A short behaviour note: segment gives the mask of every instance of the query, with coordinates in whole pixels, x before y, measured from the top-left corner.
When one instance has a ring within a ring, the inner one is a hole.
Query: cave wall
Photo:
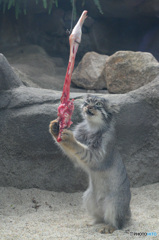
[[[127,0],[129,1],[121,0],[116,1],[100,0],[103,14],[100,13],[95,5],[93,0],[86,0],[84,6],[82,6],[82,1],[78,0],[76,1],[77,11],[77,19],[83,10],[87,8],[89,17],[87,19],[83,27],[83,31],[82,42],[79,49],[77,60],[80,60],[87,51],[95,51],[103,54],[110,55],[119,50],[126,50],[150,52],[159,60],[159,17],[159,2],[154,0]],[[69,0],[59,0],[59,8],[54,7],[50,15],[48,14],[47,10],[43,8],[42,4],[36,5],[33,0],[27,4],[27,15],[20,15],[17,21],[15,17],[14,9],[12,8],[4,14],[0,11],[0,52],[18,45],[31,44],[36,44],[42,47],[52,56],[60,56],[67,59],[69,54],[68,36],[65,30],[70,29],[71,21],[71,12],[72,8]]]

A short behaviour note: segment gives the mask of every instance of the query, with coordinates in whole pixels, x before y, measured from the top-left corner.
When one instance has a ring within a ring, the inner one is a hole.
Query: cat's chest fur
[[[88,126],[87,123],[83,122],[84,123],[79,124],[76,128],[74,132],[74,134],[77,140],[82,143],[84,144],[90,148],[97,148],[101,146],[102,142],[102,131],[98,130],[100,131],[94,131],[93,127],[91,130]]]

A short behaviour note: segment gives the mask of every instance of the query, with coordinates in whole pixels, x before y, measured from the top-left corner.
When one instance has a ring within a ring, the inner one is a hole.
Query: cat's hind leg
[[[123,207],[121,202],[120,205],[120,206],[115,196],[111,197],[109,196],[105,199],[104,206],[104,220],[106,224],[100,231],[100,233],[112,233],[116,230],[118,229],[122,229],[123,226],[125,221],[124,210],[124,205]]]
[[[89,188],[84,192],[83,197],[83,202],[84,206],[88,212],[89,214],[93,219],[93,220],[90,225],[98,224],[99,223],[103,223],[104,221],[102,210],[99,208],[97,203],[95,199],[95,197],[92,191]]]

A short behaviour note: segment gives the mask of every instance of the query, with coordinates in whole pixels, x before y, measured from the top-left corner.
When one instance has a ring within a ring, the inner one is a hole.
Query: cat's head
[[[118,112],[118,107],[115,105],[111,105],[108,100],[105,99],[105,98],[93,95],[87,95],[84,101],[84,103],[82,107],[82,110],[84,118],[90,123],[100,125],[98,126],[102,126],[109,123],[111,121],[114,114],[114,113]]]

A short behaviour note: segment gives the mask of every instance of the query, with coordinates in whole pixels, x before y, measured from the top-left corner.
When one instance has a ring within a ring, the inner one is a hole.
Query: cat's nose
[[[93,109],[93,106],[88,105],[87,107],[89,110]]]

